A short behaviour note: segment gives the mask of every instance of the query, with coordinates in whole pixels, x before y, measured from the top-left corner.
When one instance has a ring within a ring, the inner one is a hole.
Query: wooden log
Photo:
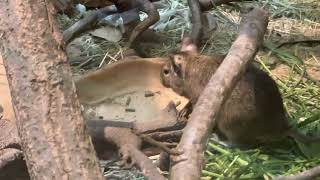
[[[0,55],[0,105],[2,110],[0,119],[0,150],[7,148],[14,147],[18,149],[20,149],[20,141],[16,127],[15,122],[15,117],[12,105],[12,100],[8,83],[7,76],[5,70],[2,56]]]
[[[47,1],[41,0],[37,1],[33,0],[28,1],[18,0],[0,1],[0,16],[6,18],[0,18],[0,51],[3,57],[6,70],[8,75],[9,85],[13,99],[13,105],[16,117],[16,123],[28,169],[31,179],[39,180],[54,179],[85,179],[103,179],[100,170],[93,146],[85,126],[80,110],[80,105],[75,92],[75,86],[71,77],[71,70],[64,52],[59,48],[59,44],[54,37],[54,29],[52,19]]]

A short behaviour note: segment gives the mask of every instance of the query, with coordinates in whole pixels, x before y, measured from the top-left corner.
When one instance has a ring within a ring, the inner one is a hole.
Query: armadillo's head
[[[181,52],[176,53],[176,54],[169,57],[169,61],[162,67],[160,78],[161,76],[161,81],[164,86],[172,88],[175,92],[181,95],[186,95],[184,94],[185,90],[185,83],[184,85],[185,79],[186,67],[187,63],[190,58],[190,56],[198,55],[198,51],[197,50],[196,45],[193,44],[190,38],[186,38],[182,41],[182,45],[180,51]]]

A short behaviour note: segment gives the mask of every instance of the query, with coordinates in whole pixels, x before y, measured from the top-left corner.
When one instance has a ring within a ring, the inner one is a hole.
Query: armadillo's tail
[[[311,137],[301,133],[302,132],[300,132],[296,130],[291,128],[291,129],[287,131],[287,136],[288,136],[295,139],[296,140],[302,143],[307,144],[316,142],[320,142],[320,137]]]

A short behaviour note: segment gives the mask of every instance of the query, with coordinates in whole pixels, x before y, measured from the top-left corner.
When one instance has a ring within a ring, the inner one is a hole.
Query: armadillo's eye
[[[169,70],[168,69],[164,69],[163,71],[164,75],[169,75]]]

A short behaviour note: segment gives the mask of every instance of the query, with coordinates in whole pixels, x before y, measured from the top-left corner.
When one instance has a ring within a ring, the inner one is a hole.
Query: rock
[[[109,26],[105,26],[100,28],[99,28],[89,32],[91,35],[97,37],[102,38],[108,41],[114,42],[118,42],[122,39],[122,35],[121,31],[117,28],[116,28]]]
[[[211,14],[208,12],[204,13],[202,13],[201,18],[202,18],[203,26],[203,38],[206,39],[210,38],[210,37],[212,34],[217,28],[217,24],[216,19],[213,14]]]
[[[76,7],[77,10],[81,15],[85,13],[86,11],[86,7],[85,6],[81,4],[77,4]]]

